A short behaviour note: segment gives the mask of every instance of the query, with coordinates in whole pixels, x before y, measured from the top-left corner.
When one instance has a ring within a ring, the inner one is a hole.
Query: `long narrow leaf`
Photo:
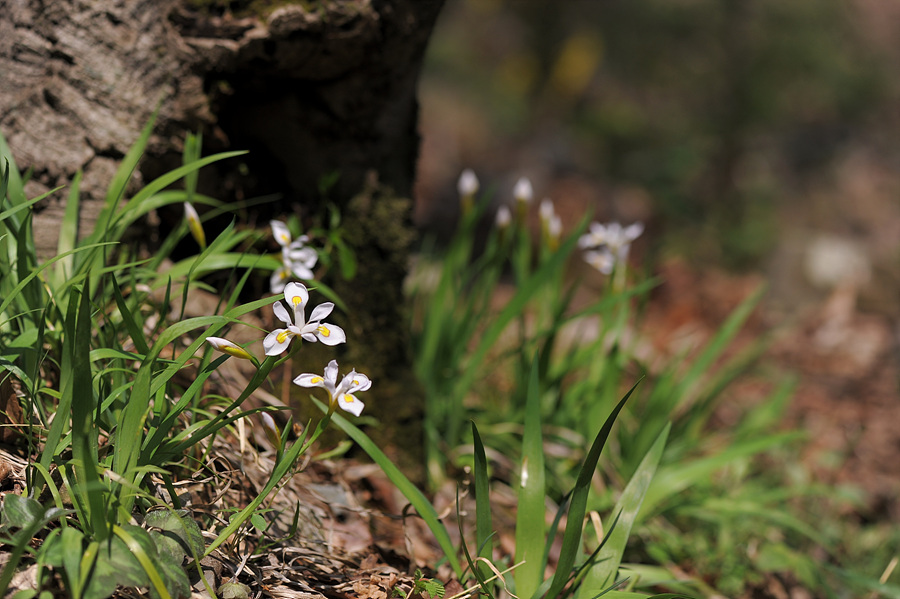
[[[596,437],[588,453],[580,471],[571,495],[567,522],[557,568],[547,595],[549,597],[557,597],[567,582],[575,561],[581,542],[588,493],[590,488],[590,484],[602,450],[619,413],[637,386],[637,382],[615,407]]]
[[[490,560],[492,556],[492,546],[490,540],[493,534],[491,511],[490,492],[488,469],[483,443],[474,420],[472,426],[474,453],[474,480],[476,507],[476,540],[478,556]],[[489,571],[486,564],[480,564],[478,568],[485,579],[490,576]]]
[[[663,453],[671,426],[668,423],[643,459],[634,475],[626,486],[613,511],[618,517],[607,541],[599,552],[596,563],[587,573],[576,594],[576,599],[590,599],[616,582],[616,577],[628,539],[646,493],[652,481]]]
[[[515,536],[516,540],[515,564],[525,562],[515,570],[514,575],[517,595],[522,599],[530,599],[534,597],[543,578],[544,565],[541,558],[546,545],[550,544],[544,529],[545,507],[545,476],[543,443],[541,425],[538,356],[533,361],[527,392],[522,449]]]
[[[89,509],[88,513],[91,531],[96,539],[103,540],[108,536],[102,484],[97,473],[98,461],[98,441],[93,419],[95,400],[92,382],[90,359],[89,360],[92,321],[91,314],[91,306],[88,295],[89,281],[86,281],[81,291],[78,312],[74,327],[69,329],[70,334],[66,344],[73,354],[71,362],[72,370],[69,374],[73,382],[65,388],[71,394],[72,434],[72,454],[78,481],[77,489],[83,498],[83,502]]]
[[[65,255],[65,258],[56,264],[54,278],[57,288],[67,278],[74,273],[74,255],[68,253],[76,247],[78,233],[80,196],[80,185],[82,178],[82,172],[79,168],[70,186],[64,214],[60,227],[56,255]]]

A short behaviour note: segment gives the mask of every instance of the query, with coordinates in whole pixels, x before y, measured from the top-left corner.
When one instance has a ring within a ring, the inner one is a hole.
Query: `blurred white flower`
[[[460,202],[461,210],[464,216],[470,214],[474,208],[475,196],[479,189],[479,182],[474,172],[470,169],[465,169],[459,178],[457,187],[460,198]]]
[[[616,263],[616,258],[608,249],[603,248],[598,250],[589,250],[584,253],[584,258],[587,263],[603,274],[607,275],[611,274]]]
[[[554,204],[551,199],[545,198],[541,203],[539,209],[539,213],[543,238],[550,249],[554,250],[558,247],[562,232],[562,222],[559,216],[555,212]]]
[[[285,299],[293,309],[293,319],[280,300],[273,305],[274,313],[279,320],[286,324],[286,328],[274,330],[266,336],[263,342],[266,355],[277,355],[285,351],[289,345],[292,337],[299,336],[305,340],[314,342],[319,340],[324,344],[332,346],[346,341],[346,335],[340,327],[321,322],[333,310],[334,304],[330,302],[326,302],[319,305],[312,311],[309,322],[306,321],[305,308],[309,298],[307,288],[302,283],[290,282],[285,287]]]
[[[527,178],[523,177],[516,182],[513,192],[513,197],[519,202],[529,204],[533,198],[533,191],[531,183]]]
[[[305,246],[309,239],[305,234],[293,241],[290,232],[286,224],[273,219],[270,223],[275,239],[282,248],[282,266],[275,270],[270,279],[270,292],[276,294],[284,291],[287,280],[291,278],[297,278],[305,280],[310,280],[314,278],[313,270],[318,260],[318,255],[315,249]]]
[[[539,215],[542,223],[548,224],[553,218],[555,214],[554,204],[550,198],[546,198],[541,201],[539,208]]]
[[[497,210],[495,218],[495,225],[500,229],[506,229],[511,223],[512,219],[512,215],[509,207],[505,205],[501,205]]]
[[[613,222],[605,225],[594,221],[590,226],[589,232],[579,238],[578,244],[580,248],[591,251],[586,251],[584,257],[587,262],[605,274],[609,274],[616,264],[623,263],[627,260],[630,250],[631,243],[641,235],[645,227],[640,221],[624,228],[619,222]]]
[[[458,182],[458,192],[461,197],[473,196],[479,191],[479,181],[476,175],[472,169],[465,169],[460,176]]]
[[[293,382],[301,387],[321,387],[329,393],[330,406],[333,410],[335,405],[356,416],[360,415],[365,405],[355,397],[355,393],[367,390],[371,387],[371,380],[365,375],[354,370],[344,376],[340,383],[337,382],[338,372],[338,363],[332,359],[325,368],[324,375],[310,374],[302,374],[295,378]]]
[[[562,234],[562,221],[558,215],[554,214],[547,223],[548,236],[551,242],[558,244]]]

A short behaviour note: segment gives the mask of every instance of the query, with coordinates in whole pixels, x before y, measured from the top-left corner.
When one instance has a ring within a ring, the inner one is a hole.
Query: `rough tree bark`
[[[214,176],[205,175],[206,193],[227,200],[274,192],[284,194],[280,210],[301,212],[298,206],[316,204],[321,177],[337,172],[340,178],[328,197],[344,209],[347,230],[365,232],[356,248],[370,279],[363,285],[345,285],[342,291],[357,294],[350,305],[382,309],[353,325],[355,342],[384,337],[386,330],[373,330],[402,318],[402,305],[359,301],[371,294],[400,299],[400,279],[409,250],[412,187],[418,148],[416,86],[425,47],[443,0],[300,0],[294,2],[253,0],[0,0],[0,126],[20,167],[33,169],[31,196],[69,182],[78,169],[84,170],[82,226],[90,226],[114,169],[156,107],[161,106],[154,138],[136,176],[136,185],[178,164],[185,132],[204,131],[205,154],[226,148],[250,150],[243,170],[224,164]],[[357,369],[372,368],[372,378],[412,385],[407,337],[392,326],[393,340],[368,365],[361,351],[353,351]],[[63,212],[61,195],[47,201],[34,222],[42,252],[51,254],[56,243],[55,229]],[[400,399],[409,417],[411,396],[392,398],[375,385],[369,399],[378,415],[398,414],[397,406],[376,407]],[[418,449],[416,435],[403,434],[384,416],[383,436]],[[370,229],[374,213],[401,232],[389,238]],[[371,200],[357,217],[349,208],[351,199],[362,194]],[[379,184],[366,186],[374,172]],[[384,200],[385,209],[369,209]]]

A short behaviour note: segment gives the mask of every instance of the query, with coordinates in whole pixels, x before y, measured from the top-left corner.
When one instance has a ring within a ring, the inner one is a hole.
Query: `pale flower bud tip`
[[[261,419],[264,426],[268,429],[273,430],[277,430],[274,420],[268,412],[261,412]]]
[[[460,176],[458,182],[458,191],[461,196],[473,196],[479,191],[479,182],[477,177],[472,169],[465,169]]]
[[[216,350],[238,358],[253,361],[253,356],[242,347],[226,339],[217,337],[207,337],[206,341]]]
[[[188,223],[191,234],[200,246],[205,248],[206,244],[205,233],[198,213],[191,203],[185,201],[184,205],[185,217]]]
[[[495,221],[497,227],[503,229],[507,227],[511,224],[512,219],[512,215],[510,209],[504,205],[499,207],[496,214]]]
[[[546,222],[550,222],[554,217],[555,213],[553,202],[549,198],[545,198],[545,199],[541,201],[539,209],[539,214],[542,221]]]
[[[533,199],[533,189],[531,183],[528,179],[523,177],[519,179],[515,185],[513,193],[514,196],[517,201],[528,203]]]

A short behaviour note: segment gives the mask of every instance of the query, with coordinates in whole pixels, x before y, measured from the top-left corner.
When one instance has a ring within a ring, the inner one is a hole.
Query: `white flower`
[[[196,210],[190,202],[184,202],[184,214],[189,226],[190,232],[200,247],[205,248],[206,244],[205,233],[199,216]]]
[[[644,229],[643,223],[638,222],[623,228],[617,221],[604,225],[593,221],[590,226],[589,232],[579,239],[578,245],[583,249],[606,246],[614,253],[618,255],[621,249],[629,245],[640,236]]]
[[[519,179],[515,185],[513,192],[514,197],[517,201],[525,204],[530,203],[533,198],[533,191],[531,183],[528,179],[523,177]]]
[[[495,220],[495,225],[500,229],[506,229],[511,223],[512,219],[512,215],[509,207],[505,205],[501,205],[498,209],[496,213]]]
[[[628,258],[631,243],[642,234],[644,227],[643,223],[638,222],[623,228],[617,221],[604,225],[593,221],[588,233],[579,238],[578,244],[580,248],[592,251],[586,251],[584,257],[587,262],[606,275],[611,273],[616,263],[624,263]]]
[[[254,360],[253,356],[242,347],[224,338],[214,337],[210,336],[205,340],[217,350],[241,359]]]
[[[547,229],[549,238],[554,241],[558,242],[562,234],[562,221],[558,215],[554,214],[547,223]]]
[[[554,206],[552,201],[550,198],[546,198],[541,201],[539,208],[539,213],[541,221],[548,227],[555,214]]]
[[[321,322],[334,308],[334,303],[326,302],[319,305],[311,313],[309,322],[306,321],[305,308],[309,298],[307,288],[302,283],[290,282],[285,287],[285,299],[293,309],[293,319],[280,301],[273,304],[274,313],[279,320],[286,324],[287,328],[277,329],[268,334],[263,342],[266,355],[276,355],[285,351],[289,345],[292,337],[299,336],[308,341],[320,341],[324,344],[332,346],[346,341],[345,333],[339,326]]]
[[[587,263],[603,274],[607,275],[611,274],[616,263],[616,258],[608,249],[604,248],[599,250],[589,250],[584,253],[584,258]]]
[[[337,382],[338,372],[338,363],[332,359],[325,368],[324,375],[310,374],[302,374],[295,378],[293,382],[301,387],[322,387],[329,393],[332,409],[336,405],[342,409],[356,416],[360,415],[365,405],[355,397],[355,393],[367,390],[371,387],[371,380],[365,375],[354,370],[344,376],[340,383]]]
[[[469,169],[465,169],[459,178],[457,187],[459,195],[463,197],[470,197],[475,195],[479,189],[479,181],[473,170]]]
[[[317,263],[318,255],[314,249],[304,245],[310,240],[307,235],[302,235],[296,240],[292,240],[290,232],[286,224],[273,219],[270,223],[275,239],[282,248],[282,266],[275,270],[270,279],[270,291],[276,294],[284,291],[287,280],[293,277],[305,280],[310,280],[314,278],[313,269]]]

